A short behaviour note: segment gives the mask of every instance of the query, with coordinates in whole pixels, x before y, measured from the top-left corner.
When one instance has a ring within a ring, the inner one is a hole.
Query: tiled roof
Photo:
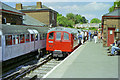
[[[102,16],[120,16],[120,9],[116,9],[112,12],[108,13]]]
[[[24,15],[23,17],[23,19],[24,17],[23,24],[30,25],[43,26],[45,26],[45,24],[35,19],[28,15]]]
[[[0,9],[2,9],[2,11],[7,13],[11,13],[18,14],[16,13],[20,14],[24,14],[23,13],[10,6],[7,5],[1,2],[0,3]]]
[[[36,6],[24,6],[23,5],[22,10],[19,11],[43,11],[47,10],[48,11],[52,11],[56,12],[56,11],[51,9],[44,5],[42,5],[42,8],[38,9],[37,10]]]

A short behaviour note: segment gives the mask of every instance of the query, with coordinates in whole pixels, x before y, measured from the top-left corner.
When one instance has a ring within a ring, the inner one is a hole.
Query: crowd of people
[[[101,32],[96,30],[97,31],[92,31],[88,30],[90,31],[86,31],[80,30],[82,31],[78,31],[78,37],[80,45],[81,44],[85,44],[83,43],[87,40],[92,41],[93,39],[95,43],[101,43],[102,42],[101,38],[102,40],[102,33]]]
[[[90,31],[86,31],[80,30],[82,31],[78,31],[78,36],[79,44],[84,44],[84,42],[88,40],[88,41],[92,42],[90,41],[94,40],[94,43],[101,43],[103,39],[102,34],[102,32],[100,31],[95,30],[97,31],[92,31],[88,30]],[[107,56],[114,56],[116,51],[118,55],[119,51],[120,53],[120,41],[119,37],[116,37],[115,41],[114,42],[109,48],[108,51],[109,49],[108,53],[111,53]]]

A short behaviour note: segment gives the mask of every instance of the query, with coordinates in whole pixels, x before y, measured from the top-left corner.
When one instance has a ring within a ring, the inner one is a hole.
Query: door
[[[107,46],[111,46],[109,45],[114,43],[114,34],[115,28],[108,28],[108,37]]]
[[[53,51],[54,49],[54,40],[55,38],[54,37],[55,33],[54,32],[50,32],[48,36],[46,37],[48,38],[47,43],[47,50]]]
[[[64,32],[63,35],[62,43],[64,47],[62,50],[65,52],[71,52],[71,47],[70,34],[68,32]]]
[[[62,35],[63,33],[59,31],[60,32],[55,32],[55,41],[54,46],[54,50],[62,50],[63,47],[64,49],[64,46],[62,44]]]

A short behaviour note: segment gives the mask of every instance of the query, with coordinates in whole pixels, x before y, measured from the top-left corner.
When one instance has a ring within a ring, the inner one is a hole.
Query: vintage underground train
[[[47,27],[35,27],[31,26],[19,25],[12,25],[0,24],[0,57],[1,61],[5,61],[15,58],[19,56],[24,55],[28,53],[36,51],[36,50],[46,48],[46,37],[48,29]]]
[[[46,42],[46,49],[48,52],[53,54],[53,57],[58,58],[64,57],[68,55],[70,54],[68,53],[71,53],[75,48],[79,46],[79,43],[77,35],[78,34],[78,30],[76,29],[67,28],[61,27],[57,27],[53,28],[49,30],[48,30]]]

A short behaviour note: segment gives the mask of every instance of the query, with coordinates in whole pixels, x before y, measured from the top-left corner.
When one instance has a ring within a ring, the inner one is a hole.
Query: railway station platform
[[[107,51],[107,49],[101,45],[103,44],[101,43],[96,43],[96,45],[93,41],[91,42],[87,41],[86,43],[80,46],[74,51],[65,59],[59,64],[55,67],[47,74],[42,78],[111,78],[111,79],[120,80],[118,79],[119,75],[120,75],[118,69],[119,71],[119,65],[118,63],[119,59],[118,57],[120,56],[108,56]],[[109,79],[107,79],[109,80],[111,80]]]

